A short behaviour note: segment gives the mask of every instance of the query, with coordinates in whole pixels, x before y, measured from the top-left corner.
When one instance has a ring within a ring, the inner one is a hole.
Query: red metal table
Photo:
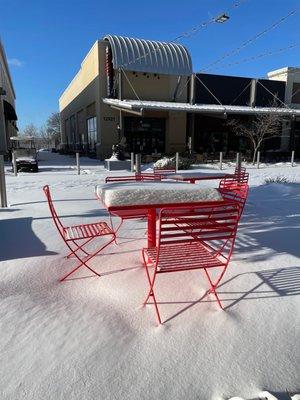
[[[176,207],[186,205],[199,205],[205,202],[217,202],[224,201],[218,190],[210,188],[200,188],[197,186],[179,182],[139,182],[131,183],[133,182],[123,183],[118,182],[116,183],[108,183],[96,186],[96,195],[102,202],[106,209],[110,212],[123,210],[142,209],[148,208],[148,216],[147,220],[148,228],[148,247],[155,247],[156,243],[156,222],[157,210],[166,207]]]
[[[207,173],[200,173],[197,172],[193,173],[177,173],[167,174],[163,176],[164,179],[168,179],[176,181],[187,182],[192,183],[196,183],[196,181],[209,180],[223,179],[228,177],[232,177],[233,175],[234,174],[216,173],[211,173],[213,174]]]

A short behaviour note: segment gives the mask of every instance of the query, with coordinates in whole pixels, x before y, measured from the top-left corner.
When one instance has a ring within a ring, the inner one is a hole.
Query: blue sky
[[[230,8],[237,0],[153,0],[146,2],[134,0],[105,2],[101,0],[71,1],[0,0],[1,13],[0,20],[0,34],[6,50],[17,96],[17,109],[20,129],[31,122],[41,127],[51,112],[58,110],[58,98],[79,68],[81,61],[94,42],[108,33],[148,39],[168,41]],[[230,20],[223,24],[211,24],[194,35],[181,41],[191,52],[194,71],[199,71],[224,54],[238,47],[239,45],[293,10],[298,9],[297,14],[289,18],[278,27],[257,40],[236,55],[225,60],[209,72],[221,74],[262,77],[270,70],[286,66],[300,66],[300,0],[243,0],[242,4],[229,12]],[[224,65],[266,52],[286,47],[293,44],[299,44],[299,46],[282,53],[229,67]]]

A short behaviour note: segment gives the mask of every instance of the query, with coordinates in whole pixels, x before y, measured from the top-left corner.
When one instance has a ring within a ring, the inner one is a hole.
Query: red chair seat
[[[113,234],[113,232],[111,228],[104,222],[99,222],[97,223],[93,223],[81,225],[72,226],[64,228],[64,235],[66,240],[77,240],[96,237],[98,236],[109,235]]]
[[[192,242],[189,244],[184,243],[182,244],[168,245],[160,247],[157,269],[160,272],[166,272],[204,268],[224,267],[226,264],[225,260],[220,260],[221,256],[216,256],[203,245],[199,242]],[[156,262],[158,248],[145,248],[144,251],[148,258],[152,263]]]

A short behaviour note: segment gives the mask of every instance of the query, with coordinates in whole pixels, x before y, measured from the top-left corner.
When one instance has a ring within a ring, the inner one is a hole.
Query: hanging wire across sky
[[[248,0],[238,0],[233,2],[233,4],[224,11],[224,10],[208,20],[203,22],[184,32],[179,35],[172,40],[171,41],[172,43],[179,42],[180,40],[188,38],[196,34],[197,32],[213,23],[216,23],[216,20],[221,14],[228,13],[232,10],[237,8],[247,1],[250,1]],[[122,65],[122,69],[123,69],[136,62],[147,57],[147,56],[156,52],[164,48],[165,44],[163,42],[162,44],[158,44],[157,47],[141,56],[135,58],[127,63]]]
[[[258,39],[266,34],[272,30],[276,28],[292,16],[294,16],[299,10],[300,9],[295,9],[290,12],[286,15],[282,17],[278,20],[266,28],[259,32],[236,48],[230,51],[225,53],[219,58],[213,62],[212,62],[202,69],[201,72],[204,72],[212,70],[214,66],[218,64],[225,59],[232,56],[237,54],[243,50],[244,48],[253,43]]]
[[[242,59],[227,64],[223,64],[213,69],[216,70],[227,68],[238,65],[240,64],[249,62],[266,57],[275,55],[284,52],[288,51],[296,47],[300,47],[300,43],[294,43],[282,48],[281,48],[256,55]],[[298,68],[292,68],[296,70]],[[204,71],[199,71],[202,72],[206,72]]]

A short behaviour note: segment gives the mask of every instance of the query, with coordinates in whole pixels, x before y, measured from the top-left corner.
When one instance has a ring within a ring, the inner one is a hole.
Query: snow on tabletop
[[[141,250],[146,244],[146,220],[126,220],[118,233],[118,245],[111,245],[91,261],[91,266],[102,275],[98,278],[81,268],[68,282],[60,283],[58,279],[71,270],[76,260],[63,258],[68,253],[51,220],[42,186],[49,183],[57,211],[66,225],[110,220],[108,214],[94,194],[94,187],[110,175],[119,176],[120,172],[107,172],[101,162],[81,157],[81,165],[92,173],[79,175],[68,167],[76,164],[75,158],[43,151],[38,173],[21,173],[14,177],[10,163],[6,164],[7,197],[10,207],[0,211],[0,400],[183,400],[226,400],[237,395],[246,400],[259,398],[259,392],[268,391],[280,400],[287,399],[286,390],[294,396],[299,393],[300,261],[300,165],[293,168],[287,164],[279,165],[269,164],[259,170],[249,165],[250,193],[238,229],[234,253],[218,292],[226,310],[220,310],[213,295],[202,298],[209,286],[200,270],[158,275],[156,291],[164,324],[157,328],[153,304],[142,307],[148,288],[148,282],[141,264]],[[275,178],[279,175],[287,177],[291,184],[264,184],[266,178]],[[203,181],[198,187],[217,187],[218,181]],[[206,172],[209,166],[203,164],[192,172]],[[217,164],[210,164],[209,171],[219,171]],[[232,173],[235,168],[224,166],[223,172]],[[95,241],[93,249],[101,243]]]
[[[121,183],[110,183],[103,185],[97,185],[96,192],[98,196],[107,207],[135,205],[154,204],[181,203],[186,204],[194,202],[209,201],[218,201],[223,199],[217,189],[211,188],[203,188],[195,185],[182,183],[149,182],[137,183],[139,182]]]

